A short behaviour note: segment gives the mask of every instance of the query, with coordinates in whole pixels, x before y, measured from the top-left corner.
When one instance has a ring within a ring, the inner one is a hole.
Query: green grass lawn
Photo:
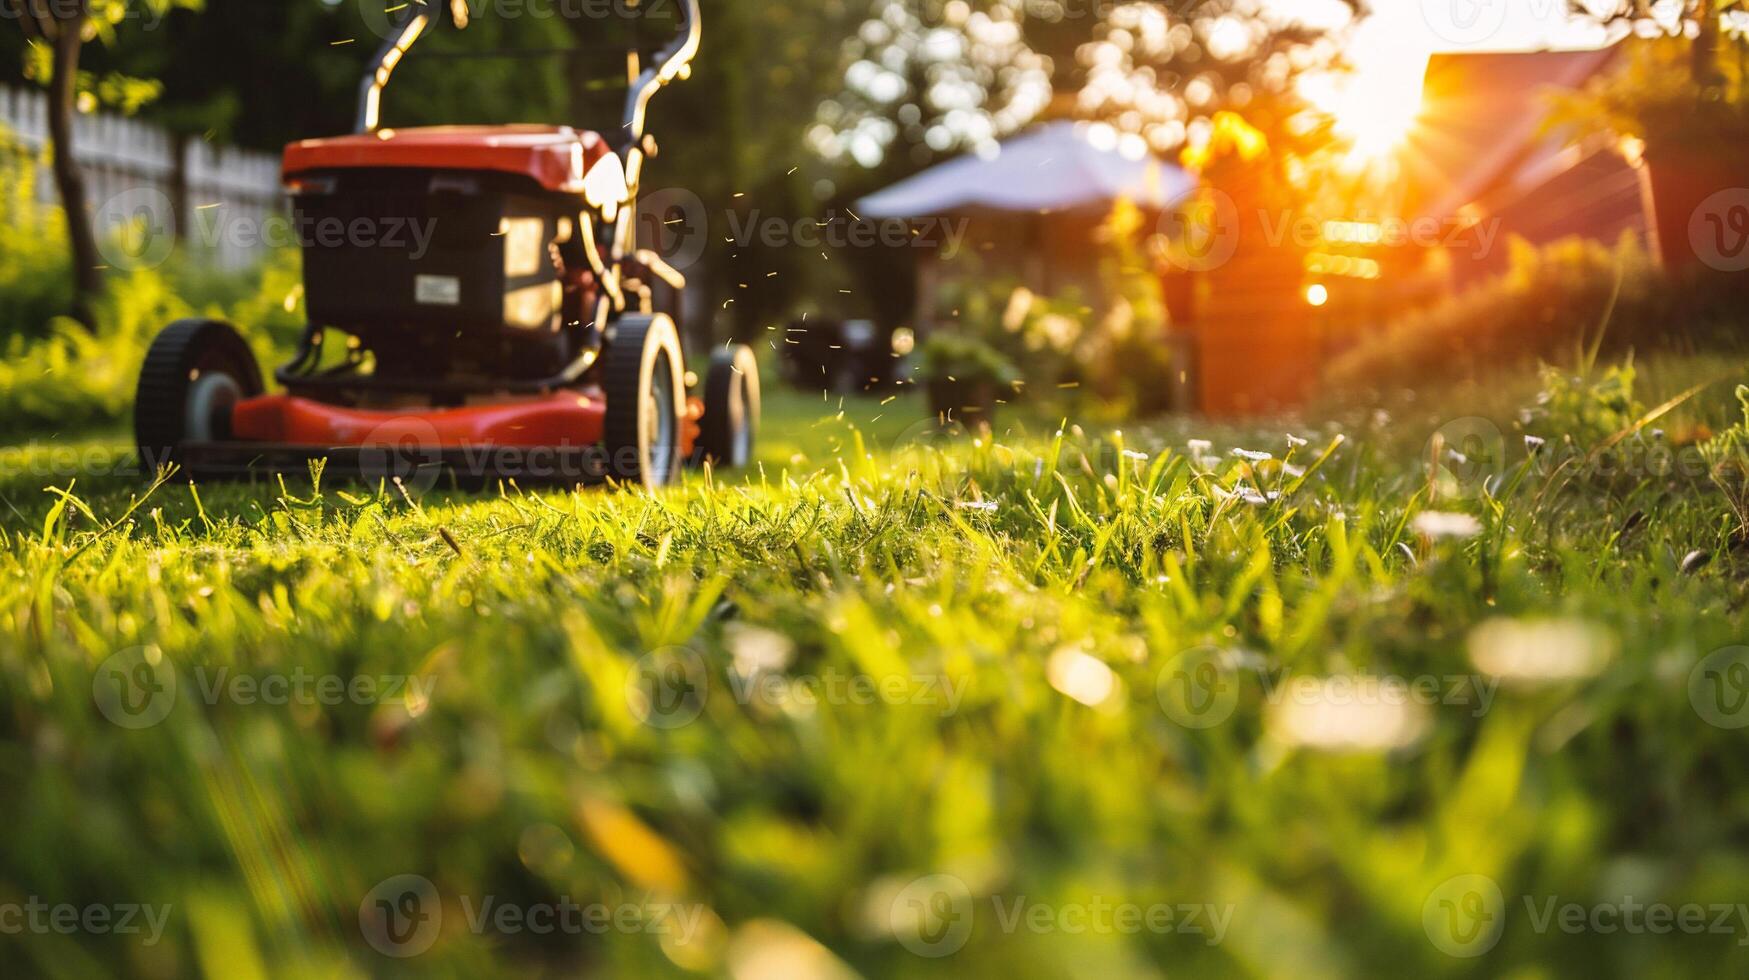
[[[1732,423],[1731,381],[1707,389],[1597,454],[1586,432],[1619,416],[1603,397],[1527,415],[1537,386],[1490,385],[1482,409],[1451,393],[1266,425],[1066,426],[1016,409],[989,438],[940,437],[918,403],[772,395],[759,466],[662,493],[435,492],[414,500],[348,485],[162,486],[144,500],[117,438],[46,438],[0,455],[0,776],[8,828],[0,840],[0,955],[26,973],[55,976],[730,975],[739,977],[988,976],[1704,975],[1739,969],[1749,954],[1749,654],[1736,514],[1685,443]],[[1698,379],[1743,375],[1742,365],[1702,361],[1646,371],[1638,400],[1656,407]]]

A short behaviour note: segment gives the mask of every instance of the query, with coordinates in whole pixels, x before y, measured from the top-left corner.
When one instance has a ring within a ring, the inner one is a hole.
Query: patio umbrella
[[[967,155],[943,163],[860,200],[857,207],[864,216],[875,218],[918,218],[968,210],[1043,213],[1105,208],[1121,197],[1145,209],[1162,210],[1180,201],[1196,187],[1196,180],[1184,170],[1149,154],[1123,153],[1109,132],[1084,123],[1052,122],[1005,141],[991,157]]]

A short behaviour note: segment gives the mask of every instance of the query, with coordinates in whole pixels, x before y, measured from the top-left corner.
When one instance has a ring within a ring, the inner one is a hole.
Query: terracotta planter
[[[1648,149],[1643,185],[1648,199],[1651,237],[1663,265],[1672,272],[1699,263],[1725,272],[1749,266],[1749,167],[1722,147],[1713,152],[1688,148],[1658,152]]]
[[[929,381],[927,385],[932,410],[938,417],[961,423],[968,427],[987,426],[992,425],[995,415],[998,390],[994,382],[938,379]]]

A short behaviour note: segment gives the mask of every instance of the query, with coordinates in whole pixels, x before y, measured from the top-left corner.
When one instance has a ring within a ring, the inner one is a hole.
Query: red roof
[[[1575,91],[1612,64],[1620,50],[1619,46],[1595,50],[1441,54],[1433,56],[1427,69],[1425,110],[1403,158],[1415,197],[1411,210],[1442,219],[1503,186],[1527,181],[1534,185],[1565,169],[1561,164],[1567,140],[1544,132],[1550,93]]]
[[[395,130],[297,142],[285,148],[283,171],[285,176],[321,170],[359,168],[431,168],[492,171],[528,176],[552,191],[580,192],[584,175],[611,151],[600,134],[563,127],[520,125],[516,126],[450,126]]]

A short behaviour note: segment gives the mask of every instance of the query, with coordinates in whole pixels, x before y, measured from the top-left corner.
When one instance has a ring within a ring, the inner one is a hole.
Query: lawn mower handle
[[[648,104],[659,90],[675,79],[687,75],[701,44],[702,26],[698,0],[677,0],[681,15],[681,28],[676,37],[655,54],[651,65],[634,80],[628,93],[623,124],[626,145],[639,145],[644,135]],[[362,134],[375,133],[380,127],[382,91],[409,50],[431,26],[434,15],[425,3],[407,3],[393,33],[380,48],[361,83],[356,131]],[[458,22],[466,25],[465,0],[452,0],[451,7]]]

